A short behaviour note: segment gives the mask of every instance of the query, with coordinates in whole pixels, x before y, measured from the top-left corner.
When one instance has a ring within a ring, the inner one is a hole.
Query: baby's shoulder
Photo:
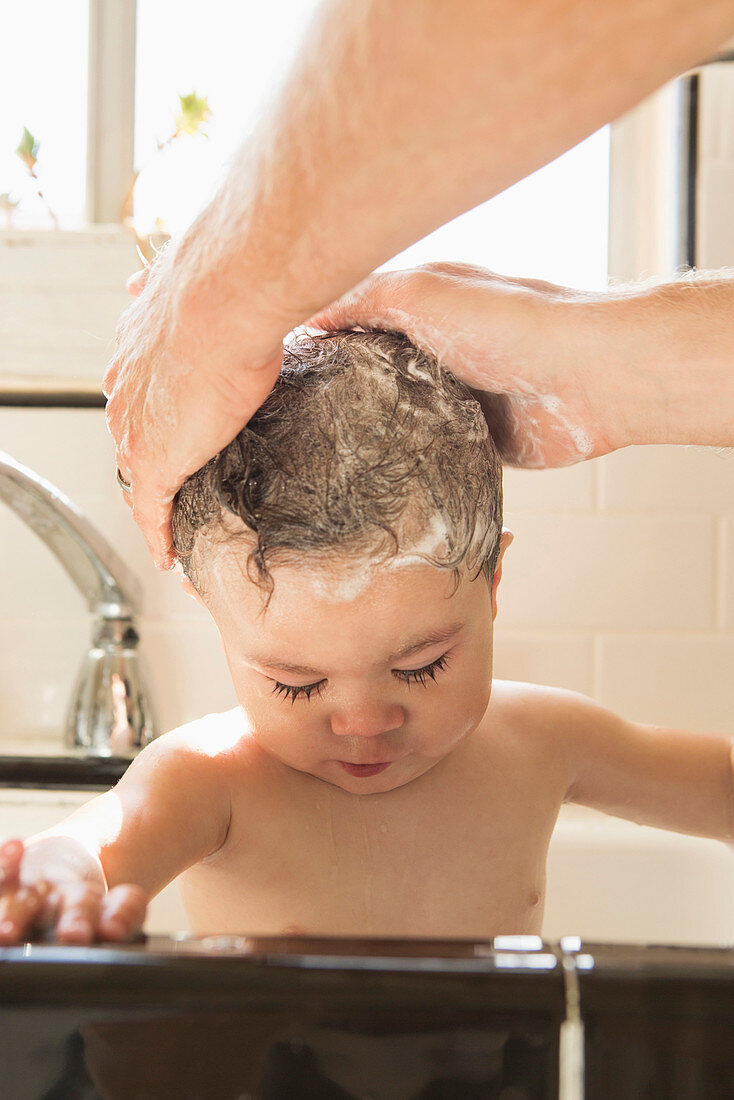
[[[168,745],[191,749],[215,757],[218,753],[230,751],[249,737],[249,729],[241,707],[237,706],[226,712],[208,714],[175,728],[161,736],[158,740]]]
[[[543,741],[577,723],[587,720],[591,709],[596,709],[597,705],[587,697],[577,692],[566,689],[544,686],[518,681],[494,680],[490,702],[487,713],[488,725],[528,739],[540,737]]]
[[[560,801],[564,799],[575,774],[575,759],[578,740],[587,730],[598,726],[598,704],[577,692],[521,682],[494,680],[490,702],[482,724],[482,735],[479,742],[488,761],[502,760],[506,766],[523,775],[527,791],[536,782],[538,790],[555,791]]]
[[[209,714],[171,730],[155,739],[144,751],[153,753],[161,760],[176,761],[183,770],[188,764],[198,773],[205,769],[213,774],[220,772],[229,773],[235,770],[247,770],[248,764],[254,763],[256,747],[242,709],[238,706],[229,711]]]

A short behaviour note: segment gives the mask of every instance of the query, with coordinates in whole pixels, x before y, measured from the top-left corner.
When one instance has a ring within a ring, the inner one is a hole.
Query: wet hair
[[[435,566],[454,570],[457,586],[463,569],[474,578],[483,572],[490,581],[495,571],[502,527],[502,474],[500,461],[480,406],[467,388],[432,357],[398,333],[350,331],[318,336],[301,336],[285,348],[281,373],[271,394],[234,440],[183,484],[174,501],[173,542],[178,559],[200,593],[205,587],[205,566],[214,542],[239,540],[248,551],[245,574],[271,595],[274,583],[269,567],[277,563],[350,561],[366,555],[385,562],[403,553],[417,554]],[[202,534],[207,548],[201,553]]]

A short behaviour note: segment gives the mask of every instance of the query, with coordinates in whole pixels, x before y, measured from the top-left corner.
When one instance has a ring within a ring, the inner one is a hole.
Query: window
[[[438,260],[456,260],[490,268],[502,274],[537,278],[584,289],[601,289],[607,284],[609,193],[609,158],[610,134],[608,125],[554,161],[485,203],[445,225],[412,246],[384,266],[393,269]]]
[[[4,91],[0,125],[0,193],[8,193],[19,204],[12,211],[13,223],[19,226],[53,226],[52,210],[62,228],[82,223],[85,203],[88,0],[32,0],[26,3],[15,3],[4,12],[0,37],[0,72]],[[46,203],[39,196],[26,168],[15,152],[26,126],[41,145],[35,171]],[[0,227],[7,214],[0,208]]]
[[[318,0],[270,0],[265,4],[210,0],[204,7],[194,0],[137,0],[136,23],[134,163],[141,172],[135,190],[135,222],[147,232],[160,220],[171,233],[185,227],[212,192],[234,150],[252,128],[264,103],[288,66]],[[605,128],[532,176],[426,237],[387,264],[391,268],[440,259],[464,260],[508,274],[532,276],[584,288],[600,288],[606,283],[609,197],[609,128]],[[83,225],[85,188],[88,0],[31,0],[25,6],[16,4],[0,46],[0,66],[12,89],[0,125],[0,192],[25,190],[25,197],[14,216],[15,225],[53,225],[43,201],[30,193],[26,170],[14,153],[25,125],[41,142],[38,174],[45,195],[63,227]],[[179,96],[193,92],[207,99],[212,114],[206,126],[208,137],[186,135],[160,151],[157,146],[172,134]],[[130,110],[102,123],[98,157],[114,160],[113,144],[132,112],[131,84],[116,92],[109,64],[100,63],[109,108],[95,100],[102,114],[129,93]],[[102,206],[110,220],[120,207],[129,172],[122,154],[114,172],[95,174],[95,187],[118,189],[119,194]],[[115,40],[99,46],[103,59],[124,49],[108,17],[106,34]],[[94,0],[97,15],[116,11],[122,0]],[[131,14],[135,0],[124,0]]]
[[[254,125],[263,104],[285,72],[318,0],[270,0],[266,3],[233,4],[231,0],[209,0],[204,6],[194,0],[137,0],[137,27],[135,153],[136,167],[146,166],[136,187],[136,214],[144,228],[160,217],[173,233],[184,227],[209,196],[228,159]],[[206,97],[212,114],[206,128],[210,137],[184,137],[154,157],[156,145],[170,133],[179,95],[193,92]]]

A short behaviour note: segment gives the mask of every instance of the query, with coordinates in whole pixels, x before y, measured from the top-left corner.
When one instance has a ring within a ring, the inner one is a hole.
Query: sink
[[[0,755],[0,787],[12,787],[40,789],[100,788],[107,789],[117,783],[131,762],[130,758],[116,757],[95,757],[67,754],[52,755]]]
[[[39,789],[62,789],[109,788],[119,780],[131,762],[131,758],[115,756],[90,756],[82,750],[69,750],[63,745],[61,731],[56,739],[27,736],[0,739],[0,788],[21,787]]]

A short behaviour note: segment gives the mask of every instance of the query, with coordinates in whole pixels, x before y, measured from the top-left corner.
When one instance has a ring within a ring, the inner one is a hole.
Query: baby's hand
[[[102,884],[74,877],[42,877],[36,872],[30,874],[22,868],[25,845],[22,839],[10,839],[0,845],[0,947],[21,943],[40,936],[52,939],[61,944],[84,944],[103,941],[127,941],[141,930],[147,906],[146,896],[141,887],[131,884],[119,885],[106,892]]]

